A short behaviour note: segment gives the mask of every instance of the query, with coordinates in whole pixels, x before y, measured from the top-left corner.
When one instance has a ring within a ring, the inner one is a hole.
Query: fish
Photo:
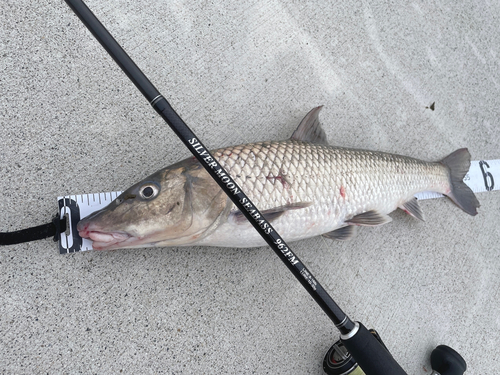
[[[463,180],[470,167],[470,154],[466,148],[459,149],[437,162],[428,162],[391,153],[330,146],[318,117],[322,105],[309,111],[289,140],[267,141],[222,148],[212,151],[214,157],[282,237],[289,242],[321,235],[329,239],[346,240],[354,236],[358,227],[384,225],[392,220],[388,214],[399,208],[418,219],[424,220],[423,213],[414,195],[423,191],[434,191],[445,195],[464,211],[473,216],[477,214],[478,200]],[[193,156],[158,171],[127,189],[106,207],[82,219],[77,225],[79,235],[92,241],[95,250],[108,250],[124,248],[183,246],[211,246],[244,248],[262,246],[266,243],[203,167]]]

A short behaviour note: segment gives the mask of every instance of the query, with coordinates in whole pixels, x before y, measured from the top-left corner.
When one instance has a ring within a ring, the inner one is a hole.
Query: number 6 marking
[[[480,168],[482,172],[484,180],[486,190],[489,191],[493,190],[494,186],[494,181],[493,177],[491,173],[486,171],[485,170],[484,166],[486,166],[486,168],[490,168],[487,162],[481,160],[479,163]]]

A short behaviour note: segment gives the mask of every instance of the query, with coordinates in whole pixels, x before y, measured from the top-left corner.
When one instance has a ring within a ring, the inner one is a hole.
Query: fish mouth
[[[81,238],[93,241],[92,246],[95,250],[108,250],[131,247],[135,246],[140,239],[125,232],[117,231],[103,231],[99,228],[91,223],[83,221],[80,221],[77,225],[78,232]]]

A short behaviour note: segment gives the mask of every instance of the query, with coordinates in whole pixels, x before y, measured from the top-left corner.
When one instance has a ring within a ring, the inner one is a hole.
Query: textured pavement
[[[500,64],[499,3],[491,1],[399,2],[394,3],[310,1],[143,1],[90,0],[86,2],[199,137],[210,148],[262,140],[288,138],[304,115],[314,106],[325,105],[320,118],[332,144],[398,153],[427,160],[439,160],[458,148],[468,147],[474,160],[500,159]],[[237,249],[203,247],[138,249],[60,255],[51,239],[0,248],[0,374],[322,374],[323,355],[339,336],[334,326],[269,248]],[[10,231],[45,223],[57,212],[56,196],[122,190],[155,171],[189,155],[182,145],[63,1],[6,0],[0,8],[0,231]],[[377,228],[363,228],[354,240],[341,243],[319,237],[294,243],[292,248],[351,318],[377,329],[397,360],[409,374],[430,374],[429,352],[438,344],[447,344],[461,353],[468,363],[470,375],[492,374],[500,359],[500,192],[477,194],[482,207],[475,218],[465,214],[445,198],[421,202],[426,219],[423,223],[399,211],[392,214],[393,222]]]

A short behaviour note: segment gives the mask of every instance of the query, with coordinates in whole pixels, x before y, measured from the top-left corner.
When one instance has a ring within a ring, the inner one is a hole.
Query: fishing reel
[[[328,375],[366,375],[344,345],[340,339],[330,348],[325,356],[323,363],[324,372]],[[463,375],[466,370],[466,362],[456,351],[449,347],[444,345],[439,345],[431,352],[431,365],[433,372],[429,375]],[[387,349],[376,331],[372,329],[370,331],[381,344]]]

